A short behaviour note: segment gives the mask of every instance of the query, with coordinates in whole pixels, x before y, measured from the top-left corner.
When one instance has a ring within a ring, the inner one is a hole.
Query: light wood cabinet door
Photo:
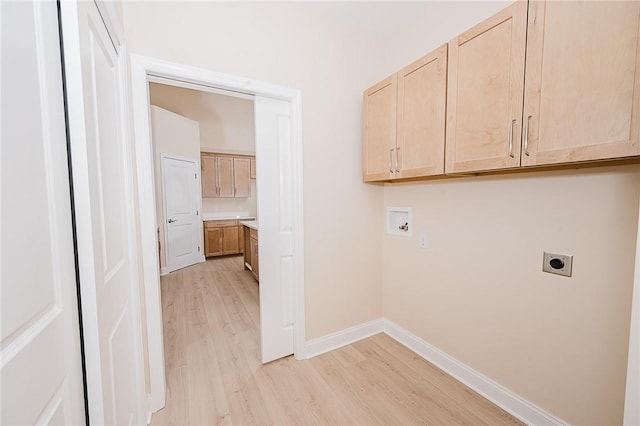
[[[256,179],[256,160],[255,158],[251,158],[250,161],[250,178],[252,179]]]
[[[395,166],[396,136],[397,81],[397,75],[395,74],[373,86],[364,92],[363,107],[363,178],[365,182],[388,180],[394,175]]]
[[[244,254],[245,250],[245,239],[244,235],[245,231],[245,226],[239,224],[238,227],[238,247],[239,253]]]
[[[258,241],[258,231],[250,229],[250,253],[251,265],[252,273],[255,279],[259,281],[259,264]]]
[[[416,61],[400,71],[397,78],[398,90],[397,101],[398,105],[396,160],[398,164],[395,177],[405,178],[443,174],[444,168],[447,68],[447,45],[443,45],[435,51]]]
[[[203,155],[201,158],[201,175],[202,197],[217,197],[216,158],[212,156],[207,156]]]
[[[524,60],[526,36],[527,1],[519,1],[457,37],[449,43],[446,155],[446,173],[512,168],[520,166],[521,126],[524,77]]]
[[[250,174],[250,158],[233,158],[234,167],[234,196],[237,198],[245,198],[249,197],[251,193]]]
[[[525,86],[524,133],[522,165],[540,165],[640,155],[640,2],[636,1],[531,1],[529,8]]]
[[[225,198],[234,198],[234,159],[231,157],[217,157],[217,170],[218,192],[218,197]]]
[[[218,227],[209,227],[205,226],[204,232],[205,248],[205,257],[214,256],[218,256],[223,254],[222,239],[222,228]]]
[[[238,225],[233,225],[235,226],[222,227],[222,254],[235,254],[239,253],[239,234]]]

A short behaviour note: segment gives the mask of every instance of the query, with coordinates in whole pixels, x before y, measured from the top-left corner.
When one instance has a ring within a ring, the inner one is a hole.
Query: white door
[[[107,30],[105,22],[110,22],[108,16],[102,16],[95,2],[61,2],[62,22],[68,102],[73,180],[78,242],[78,251],[87,373],[89,412],[91,424],[108,424],[127,425],[145,423],[142,405],[145,401],[143,373],[144,369],[141,358],[138,295],[140,291],[134,257],[135,231],[132,218],[133,202],[130,152],[123,119],[122,87],[123,75],[121,68],[124,61],[119,55],[117,38]]]
[[[290,106],[289,102],[255,96],[255,117],[258,205],[259,228],[258,232],[260,283],[259,287],[261,328],[262,356],[262,363],[293,354],[293,253],[292,182],[292,124]]]
[[[0,3],[2,68],[1,79],[1,123],[0,168],[1,218],[0,233],[1,341],[0,348],[2,405],[0,425],[34,424],[83,424],[85,417],[71,209],[68,173],[64,105],[56,3],[52,1],[4,2]]]
[[[180,159],[163,156],[162,161],[163,207],[165,225],[168,273],[194,264],[202,260],[200,243],[202,232],[202,224],[199,220],[198,210],[199,200],[199,183],[196,162],[184,159]]]

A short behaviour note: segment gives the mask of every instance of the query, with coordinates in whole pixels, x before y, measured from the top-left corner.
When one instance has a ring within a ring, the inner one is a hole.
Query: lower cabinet
[[[259,281],[259,264],[258,241],[258,232],[256,229],[245,227],[244,232],[244,245],[245,243],[244,259],[245,269],[248,269],[252,274],[256,281]]]
[[[237,220],[214,220],[204,222],[205,257],[233,254],[238,254],[243,252],[240,246],[240,232],[239,225]]]

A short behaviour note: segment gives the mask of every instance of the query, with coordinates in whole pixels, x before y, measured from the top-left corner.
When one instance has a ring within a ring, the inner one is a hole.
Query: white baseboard
[[[160,271],[160,276],[164,276],[168,274],[169,273],[167,268],[161,268]]]
[[[435,365],[509,413],[529,425],[563,425],[567,423],[542,409],[456,359],[389,320],[385,319],[385,333],[414,352]]]
[[[310,358],[339,348],[382,332],[386,334],[472,389],[493,403],[527,424],[532,425],[564,425],[568,423],[542,409],[456,359],[384,317],[346,329],[332,334],[311,340],[306,343],[306,358]]]
[[[307,341],[305,347],[306,358],[311,358],[353,343],[384,331],[384,319],[379,319],[365,323],[325,336]]]

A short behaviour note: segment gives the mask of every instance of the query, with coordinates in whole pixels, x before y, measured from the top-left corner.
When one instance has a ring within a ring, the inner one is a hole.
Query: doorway
[[[261,226],[270,231],[259,239],[260,252],[272,253],[275,264],[267,263],[261,255],[261,275],[260,296],[261,314],[272,302],[263,302],[263,297],[272,296],[277,292],[269,292],[268,280],[262,280],[263,269],[285,272],[271,278],[275,285],[283,285],[290,290],[286,298],[278,297],[281,303],[289,303],[293,352],[296,358],[304,359],[304,303],[302,182],[301,95],[299,91],[247,79],[132,55],[131,61],[133,102],[136,140],[136,156],[139,190],[140,233],[147,328],[147,350],[149,370],[150,408],[154,412],[164,406],[166,388],[165,383],[158,259],[156,248],[156,224],[153,184],[152,150],[149,125],[148,84],[153,81],[167,83],[182,87],[194,87],[210,91],[224,90],[255,96],[263,106],[256,106],[256,122],[269,123],[264,132],[257,130],[256,147],[258,162],[258,199],[268,199],[260,194],[274,188],[283,195],[278,201],[269,205],[258,206]],[[260,152],[279,152],[276,163],[266,160],[261,165]],[[275,344],[272,337],[264,334],[264,315],[261,319],[262,346]],[[268,133],[281,139],[274,143],[259,135]],[[274,102],[289,109],[287,114],[277,111],[273,107]],[[276,214],[260,214],[262,210]],[[276,317],[282,315],[281,311],[273,313]],[[268,169],[277,172],[269,174]],[[283,180],[287,185],[281,186]]]

